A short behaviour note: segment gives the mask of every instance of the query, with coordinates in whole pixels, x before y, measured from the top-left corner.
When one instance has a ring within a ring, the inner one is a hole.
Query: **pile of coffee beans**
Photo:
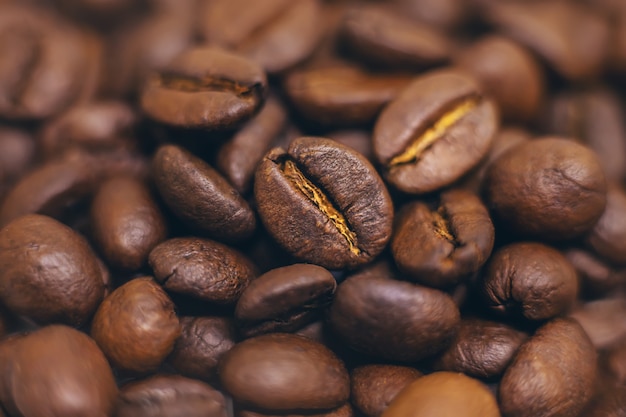
[[[0,417],[626,417],[626,0],[0,0]]]

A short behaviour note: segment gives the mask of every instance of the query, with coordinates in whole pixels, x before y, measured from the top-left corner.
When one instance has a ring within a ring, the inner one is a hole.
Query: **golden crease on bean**
[[[454,243],[457,241],[450,231],[448,222],[442,214],[440,209],[438,211],[433,213],[433,224],[435,227],[435,233],[444,239]]]
[[[422,134],[412,141],[408,148],[402,153],[392,158],[388,165],[390,167],[410,163],[419,159],[422,153],[445,134],[448,129],[466,115],[470,111],[477,106],[479,102],[479,98],[475,97],[471,97],[463,101],[445,114],[435,122],[433,126],[428,129]]]
[[[358,247],[356,241],[356,235],[349,227],[345,218],[333,205],[326,195],[316,186],[306,178],[293,161],[287,159],[282,166],[282,170],[286,178],[301,192],[326,216],[330,219],[338,231],[347,241],[351,252],[356,255],[360,255],[361,251]]]

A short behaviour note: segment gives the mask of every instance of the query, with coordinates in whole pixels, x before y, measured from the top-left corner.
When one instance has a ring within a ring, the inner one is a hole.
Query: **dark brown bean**
[[[427,67],[443,63],[449,59],[452,51],[452,44],[444,35],[432,27],[410,20],[402,14],[389,8],[385,8],[379,5],[363,5],[349,10],[345,15],[340,34],[341,38],[351,53],[355,53],[366,62],[374,66],[382,66],[396,69],[406,67],[410,69]]]
[[[343,364],[330,350],[318,343],[297,335],[274,333],[248,339],[238,344],[227,353],[220,364],[219,372],[222,384],[235,400],[244,405],[258,408],[269,411],[308,411],[327,410],[341,406],[347,401],[350,393],[349,376]]]
[[[402,191],[415,194],[428,193],[449,185],[476,166],[489,150],[498,125],[495,105],[491,100],[483,98],[476,82],[462,73],[452,70],[437,70],[421,76],[414,81],[383,110],[375,125],[373,137],[373,146],[378,162],[383,165],[386,179],[392,185]]]
[[[615,265],[626,266],[626,219],[623,217],[626,212],[626,193],[622,187],[616,184],[613,184],[608,187],[607,196],[607,203],[604,212],[586,238],[588,245],[602,258],[607,260]]]
[[[302,0],[295,2],[287,0],[265,0],[263,4],[241,0],[216,0],[205,2],[200,11],[200,31],[205,41],[233,50],[257,62],[271,74],[280,73],[304,60],[311,54],[321,38],[321,9],[319,0]]]
[[[185,376],[209,381],[213,381],[216,376],[219,360],[235,345],[235,329],[230,319],[219,317],[181,317],[180,322],[182,335],[177,339],[168,361],[178,372]]]
[[[450,297],[441,291],[380,277],[363,275],[350,277],[339,285],[329,313],[329,323],[337,337],[355,350],[385,359],[404,362],[414,362],[437,353],[448,346],[455,334],[460,320],[458,308]]]
[[[606,182],[602,167],[594,153],[583,146],[566,139],[549,137],[527,142],[509,150],[491,165],[485,179],[486,201],[498,219],[505,222],[506,227],[520,234],[550,240],[561,240],[578,236],[592,228],[603,212],[606,204]]]
[[[216,158],[217,162],[217,167],[234,188],[241,194],[246,194],[250,189],[255,170],[265,154],[270,150],[273,142],[283,129],[287,119],[286,111],[277,99],[270,97],[257,115],[240,129],[220,150]]]
[[[141,95],[141,107],[148,116],[159,122],[178,127],[189,128],[199,128],[207,130],[226,130],[236,127],[251,118],[261,107],[265,98],[267,82],[264,72],[257,64],[238,55],[213,47],[199,47],[186,50],[169,63],[166,67],[152,74],[148,79]]]
[[[393,209],[390,197],[382,181],[371,164],[359,153],[332,140],[312,137],[304,137],[292,141],[287,151],[277,147],[268,153],[256,172],[254,193],[258,211],[264,225],[271,235],[289,252],[299,259],[331,269],[349,268],[364,264],[376,257],[384,248],[391,236]]]
[[[485,18],[503,32],[538,55],[563,77],[575,81],[593,78],[601,72],[607,58],[609,42],[609,30],[607,22],[588,8],[577,3],[551,0],[542,2],[515,1],[509,2],[490,2],[485,14]]]
[[[441,195],[440,205],[437,210],[430,210],[426,204],[415,202],[403,207],[396,218],[391,246],[393,257],[400,270],[418,283],[436,287],[445,287],[455,284],[478,270],[489,258],[494,242],[494,229],[487,210],[477,196],[464,190],[451,190]]]
[[[257,275],[256,268],[249,259],[232,248],[211,240],[196,238],[174,238],[166,241],[159,245],[150,253],[149,262],[154,272],[155,278],[166,289],[171,292],[186,294],[199,299],[221,304],[235,304],[248,285]]]
[[[389,405],[400,392],[407,386],[423,374],[416,369],[407,367],[390,365],[365,365],[354,369],[351,374],[351,400],[355,407],[367,417],[380,417]]]
[[[533,336],[521,346],[518,352],[502,378],[499,388],[500,407],[503,415],[514,417],[561,417],[577,415],[591,398],[596,372],[596,353],[588,337],[578,323],[570,319],[555,319],[540,327]]]
[[[140,181],[129,177],[116,177],[105,182],[97,192],[92,203],[91,212],[91,223],[95,240],[101,249],[106,259],[111,266],[124,270],[135,271],[147,263],[148,257],[153,248],[166,238],[167,228],[165,220],[152,196],[147,186]]]
[[[297,330],[317,318],[325,307],[329,305],[332,300],[337,284],[331,273],[322,267],[306,264],[295,264],[275,269],[262,275],[250,283],[239,299],[235,311],[235,316],[243,336],[248,337],[271,332],[289,332]]]
[[[485,92],[493,97],[502,113],[503,118],[510,121],[518,121],[522,122],[531,120],[536,114],[543,98],[544,90],[544,83],[542,70],[535,58],[526,50],[514,42],[496,35],[491,35],[483,38],[463,50],[455,59],[456,64],[474,76],[481,84]]]
[[[520,346],[528,338],[527,334],[503,323],[471,318],[462,320],[457,334],[450,347],[437,358],[434,364],[435,369],[457,372],[462,372],[470,376],[478,378],[492,378],[502,375]]]
[[[112,371],[104,356],[94,341],[84,334],[67,326],[51,325],[40,329],[26,336],[10,339],[0,345],[0,402],[10,416],[42,417],[47,416],[72,416],[99,417],[111,414],[118,392]]]
[[[256,227],[256,221],[254,213],[248,204],[222,176],[204,161],[178,146],[172,145],[166,145],[159,148],[152,162],[152,170],[157,189],[167,204],[177,216],[197,232],[222,240],[230,242],[238,241],[248,238],[253,232]]]
[[[104,290],[98,260],[85,239],[68,227],[48,217],[39,215],[26,215],[15,220],[0,230],[0,302],[13,312],[27,317],[38,323],[43,324],[59,322],[75,326],[80,326],[89,320],[103,298]]]
[[[374,75],[352,66],[343,65],[324,68],[312,68],[293,72],[286,77],[284,87],[286,93],[297,110],[308,119],[320,123],[328,125],[355,125],[368,123],[374,120],[386,104],[396,97],[411,81],[410,77],[403,75]]]
[[[175,375],[157,375],[150,378],[130,383],[122,387],[113,416],[120,417],[227,417],[226,401],[223,394],[202,382]]]
[[[179,321],[174,311],[174,305],[167,295],[158,284],[148,277],[134,279],[118,288],[105,299],[98,310],[92,323],[91,334],[94,339],[114,366],[121,370],[142,373],[156,370],[173,348],[175,341],[180,334],[180,328]]]
[[[426,417],[435,415],[444,416],[490,417],[501,417],[495,397],[483,383],[459,373],[443,372],[437,372],[418,379],[401,391],[383,414],[382,417]]]
[[[542,320],[549,319],[568,311],[575,301],[578,289],[577,277],[574,268],[561,253],[554,249],[545,245],[537,243],[516,243],[504,247],[495,252],[487,264],[486,270],[478,285],[486,303],[493,311],[516,317],[522,316],[530,320]]]

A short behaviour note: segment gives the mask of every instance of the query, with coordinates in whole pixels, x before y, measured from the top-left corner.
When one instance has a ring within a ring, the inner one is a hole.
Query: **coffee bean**
[[[0,68],[0,116],[4,118],[17,119],[42,119],[58,113],[80,98],[92,95],[98,83],[96,69],[101,47],[91,34],[82,33],[64,21],[42,10],[23,5],[7,5],[0,6],[0,54],[6,58]]]
[[[264,72],[257,64],[238,55],[213,47],[188,49],[175,58],[164,68],[154,73],[148,78],[141,95],[141,107],[146,114],[156,121],[177,127],[211,130],[224,130],[231,129],[251,118],[261,107],[265,98],[267,82]]]
[[[44,155],[48,157],[60,154],[68,147],[78,147],[88,150],[96,151],[101,149],[124,148],[132,149],[136,146],[133,142],[134,131],[138,123],[138,117],[132,108],[123,102],[113,101],[102,101],[77,106],[49,122],[42,131],[40,144]]]
[[[125,270],[136,271],[146,264],[151,250],[166,238],[167,226],[164,218],[145,184],[133,178],[127,177],[117,177],[109,180],[102,185],[96,194],[92,203],[91,212],[91,224],[93,228],[94,238],[110,265]]]
[[[294,264],[288,266],[272,270],[264,274],[250,283],[239,299],[235,311],[235,317],[240,327],[243,336],[248,337],[271,332],[288,332],[296,330],[316,319],[325,307],[330,304],[337,285],[333,275],[325,269],[315,265],[301,264]]]
[[[396,97],[410,83],[411,78],[405,75],[381,75],[369,73],[352,66],[343,65],[294,71],[286,77],[284,84],[285,91],[292,103],[304,117],[312,121],[328,125],[358,125],[373,122],[377,116],[386,104]]]
[[[588,417],[618,417],[622,416],[626,407],[626,386],[621,385],[599,392],[593,400],[581,415]]]
[[[478,381],[459,373],[443,372],[437,372],[418,379],[412,383],[399,393],[384,413],[382,417],[414,417],[463,415],[469,417],[499,417],[498,405],[494,396],[485,385]]]
[[[88,417],[97,417],[111,414],[118,391],[111,369],[104,356],[94,341],[81,332],[62,325],[52,325],[38,330],[28,335],[10,339],[0,344],[0,403],[10,416],[26,416],[33,417],[78,415]]]
[[[116,405],[114,417],[203,417],[207,416],[216,417],[227,417],[226,401],[223,394],[202,382],[175,375],[157,375],[150,378],[130,383],[122,387]]]
[[[155,278],[168,291],[184,294],[207,301],[220,304],[235,304],[248,285],[257,275],[256,269],[252,262],[243,255],[235,250],[219,243],[210,240],[197,238],[174,238],[166,241],[159,245],[150,253],[149,262],[154,272]]]
[[[342,362],[329,350],[320,344],[300,336],[276,333],[259,336],[243,341],[230,350],[221,361],[219,371],[222,384],[235,400],[243,405],[262,409],[270,412],[281,411],[306,411],[327,410],[341,406],[347,401],[350,393],[349,376]]]
[[[626,381],[626,339],[621,339],[612,345],[601,353],[600,358],[600,362],[604,364],[608,372],[610,377],[614,379],[618,383],[623,385]]]
[[[426,204],[415,202],[403,207],[396,218],[391,246],[393,257],[400,270],[419,283],[435,287],[446,287],[457,283],[462,279],[477,271],[487,260],[493,247],[494,239],[494,229],[487,210],[478,197],[464,190],[451,190],[441,195],[440,206],[435,210],[430,210]]]
[[[450,347],[439,356],[434,364],[435,369],[458,372],[462,372],[470,376],[478,378],[492,378],[502,375],[520,346],[528,338],[527,334],[503,323],[472,318],[462,320],[457,334]]]
[[[590,147],[596,154],[602,165],[608,179],[618,181],[626,177],[626,125],[623,120],[624,109],[619,98],[607,89],[597,88],[581,92],[575,91],[567,91],[556,95],[547,103],[545,115],[543,122],[545,130],[550,133],[575,138]]]
[[[351,374],[351,400],[357,409],[367,417],[380,417],[396,396],[407,386],[423,374],[415,369],[407,367],[390,365],[366,365],[354,369]]]
[[[312,414],[308,412],[304,414],[297,414],[291,413],[287,414],[281,413],[276,413],[270,414],[247,410],[235,410],[234,417],[353,417],[354,415],[353,409],[348,402],[347,404],[333,410],[319,413],[315,412]]]
[[[605,207],[607,186],[601,165],[593,152],[583,146],[562,138],[548,137],[524,143],[511,149],[499,158],[490,166],[485,181],[486,198],[488,205],[499,220],[506,222],[507,227],[520,234],[548,240],[562,240],[578,236],[592,228],[601,215]]]
[[[460,318],[458,308],[450,297],[441,291],[377,276],[359,276],[349,278],[339,285],[329,312],[329,323],[337,337],[355,350],[377,357],[389,360],[405,362],[414,362],[433,355],[446,348],[456,333]]]
[[[172,211],[188,225],[198,232],[217,239],[232,242],[249,238],[256,226],[256,221],[254,213],[248,204],[222,176],[204,161],[185,150],[175,145],[163,145],[155,154],[152,164],[152,171],[158,191]]]
[[[616,184],[613,184],[608,187],[606,209],[586,238],[588,245],[601,257],[616,265],[622,266],[626,265],[626,222],[624,218],[624,213],[626,213],[626,193],[622,187]]]
[[[565,250],[564,255],[576,270],[581,288],[580,295],[589,298],[601,296],[609,293],[626,283],[626,269],[613,267],[613,266],[600,259],[592,253],[588,251],[576,248]]]
[[[275,139],[283,129],[287,119],[286,111],[276,98],[269,98],[259,113],[236,133],[219,151],[217,157],[217,167],[234,188],[241,194],[245,194],[250,190],[255,170],[265,154],[270,150]]]
[[[112,364],[119,369],[136,373],[144,373],[156,370],[173,348],[175,341],[180,334],[180,328],[179,321],[174,312],[174,305],[165,292],[149,276],[131,280],[114,291],[100,306],[92,322],[91,334]]]
[[[621,318],[626,312],[626,300],[621,296],[587,302],[579,305],[571,312],[570,317],[576,320],[582,327],[591,340],[593,345],[598,349],[606,348],[616,343],[621,339],[626,337],[626,324]]]
[[[516,317],[522,316],[530,320],[545,320],[566,312],[575,301],[578,289],[576,273],[573,267],[561,253],[554,249],[545,245],[537,243],[515,243],[502,248],[495,252],[488,263],[485,271],[478,285],[488,306],[494,311]]]
[[[460,53],[454,60],[457,65],[468,72],[480,82],[485,92],[494,98],[502,113],[503,118],[507,120],[524,122],[530,120],[536,115],[544,95],[544,83],[542,70],[535,58],[526,50],[514,42],[499,36],[491,35],[480,39],[475,43],[464,49]]]
[[[576,81],[594,78],[602,71],[608,53],[609,33],[607,22],[586,7],[575,3],[550,0],[545,2],[527,2],[523,1],[501,2],[490,2],[484,17],[499,30],[531,50],[548,63],[558,74],[572,81]]]
[[[588,337],[578,323],[570,319],[554,319],[538,329],[534,335],[522,345],[502,378],[499,389],[500,407],[503,415],[514,417],[532,416],[539,417],[577,415],[591,398],[596,371],[596,353]]]
[[[275,0],[265,1],[263,5],[245,0],[217,0],[204,3],[200,10],[200,32],[206,42],[231,49],[257,62],[271,74],[280,73],[304,60],[311,54],[321,38],[321,6],[319,0],[302,0],[295,2],[287,0]]]
[[[364,5],[359,7],[355,7],[346,13],[342,25],[340,35],[349,51],[371,65],[396,69],[401,68],[418,69],[444,63],[450,57],[452,50],[452,44],[444,35],[431,27],[411,20],[400,13],[377,5]]]
[[[497,128],[496,108],[491,100],[483,98],[477,84],[473,79],[453,70],[439,70],[420,76],[384,109],[377,121],[374,129],[373,142],[374,151],[378,161],[383,167],[387,181],[403,192],[418,194],[431,192],[451,184],[479,163],[488,151]]]
[[[59,322],[75,326],[80,326],[89,320],[103,298],[104,288],[97,259],[86,240],[68,227],[48,217],[39,215],[27,215],[17,219],[0,230],[0,302],[13,312],[31,319],[38,323],[43,324]]]
[[[215,378],[219,361],[235,344],[235,329],[230,319],[221,317],[182,317],[180,321],[182,335],[177,339],[168,361],[178,372],[185,376],[211,381]]]
[[[268,153],[256,171],[254,191],[258,212],[267,230],[285,249],[299,259],[331,269],[351,268],[367,263],[381,252],[389,240],[391,233],[393,210],[391,199],[382,181],[372,166],[363,156],[351,149],[328,139],[311,137],[304,137],[292,141],[287,151],[277,147]]]

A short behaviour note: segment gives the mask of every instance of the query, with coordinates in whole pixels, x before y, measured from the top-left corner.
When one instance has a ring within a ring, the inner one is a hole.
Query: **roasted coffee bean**
[[[461,51],[454,61],[458,66],[472,74],[481,84],[485,92],[494,98],[505,120],[522,122],[531,120],[536,114],[543,98],[544,90],[544,83],[542,70],[535,58],[526,50],[514,42],[500,36],[490,35],[481,39]]]
[[[320,28],[322,27],[320,2],[316,0],[302,0],[295,2],[287,0],[271,0],[260,3],[250,2],[246,0],[217,0],[204,2],[204,6],[200,10],[200,21],[199,30],[206,42],[231,49],[257,62],[271,74],[279,73],[294,66],[312,54],[322,35]]]
[[[611,292],[626,283],[626,269],[613,267],[590,252],[582,249],[574,248],[565,251],[564,255],[576,270],[578,277],[581,290],[579,295],[588,298],[597,297]]]
[[[597,349],[604,349],[616,343],[621,339],[626,337],[626,323],[621,319],[626,312],[626,301],[621,294],[620,296],[587,302],[579,305],[571,312],[570,317],[576,320],[583,328]]]
[[[94,341],[84,334],[67,326],[53,325],[38,330],[28,335],[8,340],[0,345],[0,402],[10,416],[38,417],[51,416],[72,416],[99,417],[111,414],[118,392],[111,369],[104,356]]]
[[[573,81],[589,79],[598,75],[602,70],[608,54],[609,38],[609,29],[607,22],[588,8],[574,2],[554,0],[536,2],[518,1],[507,2],[491,1],[483,16],[500,31],[528,48],[548,63],[550,67],[562,76]]]
[[[462,73],[452,70],[438,70],[419,77],[385,108],[376,122],[373,137],[373,148],[378,161],[383,167],[387,181],[401,191],[414,194],[428,193],[450,185],[479,163],[488,152],[498,125],[496,107],[492,101],[483,97],[476,82]]]
[[[411,69],[427,67],[443,63],[448,60],[452,52],[452,44],[444,35],[428,25],[413,21],[389,8],[384,8],[378,5],[364,5],[351,9],[346,14],[341,29],[340,35],[350,52],[355,54],[367,63],[377,66],[382,66],[396,69],[405,67]]]
[[[47,216],[37,215],[26,215],[15,220],[0,230],[0,302],[14,313],[27,317],[40,324],[57,323],[79,326],[88,321],[102,300],[104,293],[104,285],[96,256],[85,239],[68,227]]]
[[[394,233],[391,244],[392,253],[398,268],[416,282],[433,287],[446,287],[457,283],[464,278],[475,272],[487,261],[494,244],[494,229],[488,211],[477,196],[465,190],[451,190],[441,195],[440,206],[435,210],[431,210],[425,203],[413,202],[402,208],[395,220]]]
[[[545,320],[567,312],[575,301],[578,289],[578,283],[576,273],[573,267],[561,253],[551,247],[538,243],[516,243],[504,247],[495,252],[487,264],[486,269],[478,285],[486,303],[493,311],[515,317],[522,316],[530,320]]]
[[[606,203],[606,182],[602,167],[594,153],[583,146],[566,139],[549,137],[527,142],[509,150],[491,165],[485,179],[486,202],[498,219],[505,222],[504,226],[520,234],[550,240],[562,240],[578,236],[590,230],[603,213]]]
[[[509,364],[520,346],[528,338],[527,334],[503,323],[472,318],[462,320],[457,334],[450,347],[437,358],[434,364],[435,369],[457,372],[462,372],[470,376],[478,378],[493,378],[501,375]]]
[[[410,77],[403,75],[385,75],[371,74],[352,66],[343,65],[324,68],[315,68],[292,72],[285,80],[284,89],[293,104],[304,117],[312,121],[328,125],[356,125],[370,123],[374,120],[386,104],[396,97],[411,81]]]
[[[122,148],[129,149],[136,147],[133,141],[134,131],[138,123],[138,117],[132,108],[123,102],[113,101],[103,101],[76,106],[47,124],[41,133],[40,147],[42,152],[47,158],[56,155],[71,147],[77,147],[93,151],[104,149]]]
[[[377,357],[394,361],[413,362],[434,355],[448,346],[456,333],[460,318],[458,309],[453,300],[446,294],[438,290],[377,276],[362,275],[349,278],[339,285],[329,312],[329,323],[337,337],[355,350]]]
[[[608,389],[605,389],[597,393],[595,397],[582,414],[586,417],[623,417],[626,409],[626,386],[622,385],[613,386]]]
[[[0,200],[3,197],[5,192],[23,175],[31,168],[35,159],[35,143],[32,137],[25,131],[18,129],[6,127],[0,127]]]
[[[576,416],[591,398],[596,372],[596,353],[588,337],[578,323],[570,319],[554,319],[537,330],[533,336],[522,345],[502,378],[499,388],[499,396],[500,408],[503,415],[514,417]]]
[[[354,369],[351,374],[351,400],[355,407],[367,417],[380,417],[396,396],[407,386],[423,374],[416,369],[407,367],[390,365],[365,365]]]
[[[312,137],[304,137],[292,141],[287,151],[277,147],[267,154],[256,172],[254,191],[258,212],[267,230],[285,249],[299,259],[331,269],[351,268],[367,263],[379,254],[390,239],[393,217],[393,205],[384,184],[371,164],[359,153],[332,140]]]
[[[169,63],[166,67],[150,75],[141,95],[141,107],[146,114],[156,121],[177,127],[211,130],[225,130],[234,128],[251,118],[261,107],[266,96],[267,82],[264,72],[257,64],[238,55],[213,47],[197,48],[186,50]]]
[[[220,304],[232,304],[236,302],[248,285],[257,275],[256,269],[250,260],[237,251],[220,243],[205,239],[195,238],[175,238],[166,241],[159,245],[150,253],[149,262],[154,272],[155,278],[168,291],[189,295],[196,298]]]
[[[256,228],[256,219],[254,213],[248,204],[222,176],[204,161],[178,146],[172,145],[163,145],[155,154],[152,164],[152,172],[158,191],[172,211],[188,225],[198,233],[229,242],[240,241],[249,237]]]
[[[602,258],[616,265],[622,266],[626,266],[626,219],[623,214],[626,214],[626,193],[622,187],[616,184],[608,186],[606,207],[603,214],[591,230],[586,238],[588,245]]]
[[[580,92],[569,91],[557,94],[547,104],[543,124],[544,129],[550,133],[574,138],[580,140],[594,151],[601,162],[605,173],[608,179],[618,181],[626,178],[626,125],[623,119],[624,109],[618,97],[609,90],[602,88],[598,88]]]
[[[342,406],[333,410],[325,412],[316,412],[312,413],[308,412],[300,414],[294,413],[285,414],[283,413],[274,413],[270,414],[247,410],[235,410],[234,417],[353,417],[354,413],[352,408],[348,402]]]
[[[287,332],[294,331],[314,320],[321,314],[323,308],[330,304],[337,285],[335,280],[331,273],[322,267],[306,264],[294,264],[289,266],[275,269],[268,272],[251,282],[239,299],[235,311],[235,315],[243,335],[248,337],[271,332]]]
[[[7,5],[0,6],[0,54],[6,58],[0,68],[0,117],[14,119],[42,119],[53,115],[63,110],[81,97],[88,98],[94,91],[99,81],[94,79],[100,57],[101,47],[94,38],[71,27],[68,23],[45,11],[24,5]]]
[[[115,411],[113,415],[119,417],[227,417],[226,402],[223,394],[203,382],[175,375],[157,375],[150,378],[130,383],[122,387],[116,403]]]
[[[490,417],[500,417],[496,400],[494,396],[489,390],[487,386],[476,380],[459,373],[443,372],[437,372],[417,379],[398,394],[384,413],[382,417],[412,417],[445,416]]]
[[[165,220],[152,196],[147,186],[140,181],[129,177],[116,177],[105,182],[97,192],[92,203],[91,212],[91,223],[95,240],[110,265],[123,270],[136,271],[146,264],[151,250],[166,238],[167,228]]]
[[[185,376],[211,381],[215,378],[219,361],[225,353],[229,351],[235,344],[235,329],[230,319],[221,317],[182,317],[180,321],[182,335],[177,339],[168,361],[178,372]]]
[[[269,412],[286,411],[306,411],[327,410],[341,406],[348,400],[350,392],[349,376],[343,364],[330,350],[318,343],[297,335],[274,333],[248,339],[238,344],[227,353],[220,363],[219,372],[222,384],[235,400],[245,406],[258,408]]]
[[[241,194],[245,194],[250,190],[255,170],[265,154],[270,150],[274,141],[283,129],[287,119],[286,111],[276,98],[269,98],[258,114],[238,131],[218,152],[216,166],[235,189]]]
[[[143,373],[156,370],[173,348],[174,344],[180,333],[179,321],[174,311],[174,305],[167,295],[156,282],[149,277],[135,278],[118,288],[105,299],[97,311],[92,323],[91,334],[112,364],[120,370],[138,373]]]

